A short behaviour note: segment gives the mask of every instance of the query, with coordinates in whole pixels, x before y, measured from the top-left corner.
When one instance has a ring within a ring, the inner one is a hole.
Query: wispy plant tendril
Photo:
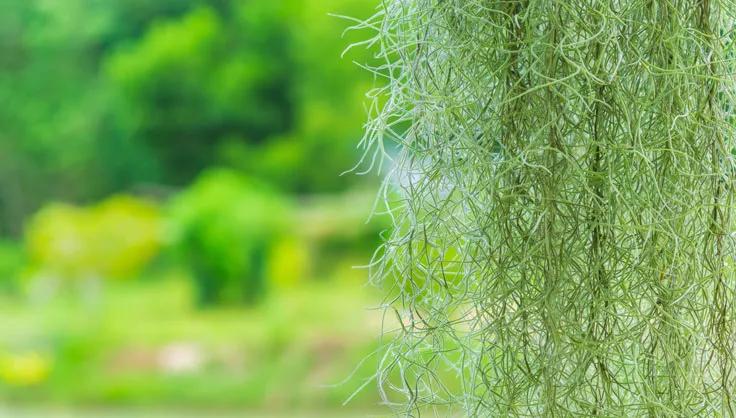
[[[364,141],[367,163],[393,158],[383,191],[396,226],[372,263],[372,277],[387,288],[386,308],[396,320],[387,323],[388,344],[377,375],[385,401],[407,416],[461,414],[474,417],[531,416],[620,416],[679,417],[736,415],[734,227],[734,21],[736,2],[723,0],[384,0],[379,14],[356,26],[375,30],[376,36],[365,43],[377,50],[377,63],[369,68],[379,77]],[[386,152],[388,141],[400,144],[397,156]]]

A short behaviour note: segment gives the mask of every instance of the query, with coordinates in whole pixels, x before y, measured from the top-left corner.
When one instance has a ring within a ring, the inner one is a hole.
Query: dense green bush
[[[225,169],[214,169],[206,172],[187,190],[173,200],[170,208],[171,228],[171,242],[182,263],[189,267],[195,281],[199,302],[205,305],[217,303],[255,303],[263,296],[268,286],[267,279],[269,253],[280,241],[289,236],[292,217],[290,204],[285,198],[259,182]]]

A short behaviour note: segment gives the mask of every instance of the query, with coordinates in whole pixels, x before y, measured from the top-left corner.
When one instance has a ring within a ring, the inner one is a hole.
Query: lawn
[[[346,416],[377,410],[377,395],[373,385],[369,385],[344,408],[343,403],[371,374],[375,367],[375,361],[360,362],[376,349],[375,338],[380,330],[380,313],[370,309],[378,300],[370,289],[361,286],[360,281],[316,282],[273,293],[260,306],[252,308],[234,307],[201,310],[192,306],[191,289],[182,277],[170,275],[163,278],[125,282],[106,283],[102,289],[81,291],[82,286],[70,286],[51,292],[36,289],[33,297],[3,296],[0,302],[0,346],[4,359],[0,364],[0,373],[4,378],[0,393],[5,409],[0,412],[13,411],[12,416],[48,416],[48,410],[55,416],[84,416],[83,411],[91,411],[88,416],[136,416],[137,411],[147,411],[144,416],[166,416],[171,407],[201,416],[242,416],[244,411],[263,411],[264,417],[301,416]],[[348,379],[355,367],[360,365],[354,376]],[[245,416],[260,416],[251,412]]]

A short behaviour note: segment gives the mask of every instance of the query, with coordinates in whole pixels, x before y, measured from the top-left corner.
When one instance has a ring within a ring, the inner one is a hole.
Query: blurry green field
[[[3,37],[0,65],[0,96],[13,106],[1,106],[0,163],[0,418],[9,417],[341,417],[366,416],[365,411],[382,411],[371,375],[377,368],[375,357],[362,361],[376,349],[382,315],[372,308],[380,298],[363,285],[368,274],[348,266],[368,263],[391,219],[369,218],[380,180],[377,176],[340,175],[360,161],[362,151],[357,148],[366,116],[365,94],[375,83],[373,74],[359,67],[374,60],[368,48],[345,48],[370,36],[373,29],[344,31],[355,22],[338,16],[371,17],[378,3],[362,0],[188,0],[44,1],[8,0],[0,2]]]
[[[334,412],[326,411],[314,411],[292,412],[280,414],[273,414],[251,411],[229,412],[186,412],[179,410],[106,410],[94,409],[86,410],[42,409],[12,409],[4,410],[0,409],[0,417],[29,418],[45,418],[49,417],[60,418],[167,418],[175,417],[180,418],[297,418],[374,418],[388,416],[369,412],[341,411]]]
[[[349,411],[376,410],[378,396],[370,384],[345,409],[341,405],[375,368],[373,361],[364,363],[353,378],[341,384],[366,355],[373,350],[380,326],[380,315],[368,309],[376,303],[369,289],[346,282],[314,283],[290,290],[275,293],[257,308],[218,308],[199,310],[192,307],[188,281],[172,277],[154,281],[108,283],[99,293],[97,302],[87,301],[79,291],[68,289],[46,301],[29,306],[27,301],[7,296],[0,301],[0,350],[9,353],[40,353],[50,367],[47,377],[37,384],[2,385],[0,397],[16,417],[29,405],[73,406],[87,408],[105,405],[102,409],[114,411],[118,408],[182,408],[186,410],[245,411],[261,411],[288,416],[309,416],[310,411],[321,411],[314,416],[329,416],[328,410],[340,416],[349,416]]]

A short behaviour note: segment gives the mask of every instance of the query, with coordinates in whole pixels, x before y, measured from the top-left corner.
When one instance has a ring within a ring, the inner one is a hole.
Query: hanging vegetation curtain
[[[363,143],[368,161],[381,161],[389,142],[399,142],[384,189],[395,228],[372,263],[373,277],[387,288],[387,306],[397,320],[387,322],[388,345],[377,375],[385,400],[407,415],[460,413],[472,417],[531,416],[736,416],[734,226],[733,30],[736,2],[712,0],[504,0],[384,0],[380,13],[360,26],[375,29],[379,64],[372,67],[383,86],[373,91],[372,117]]]

